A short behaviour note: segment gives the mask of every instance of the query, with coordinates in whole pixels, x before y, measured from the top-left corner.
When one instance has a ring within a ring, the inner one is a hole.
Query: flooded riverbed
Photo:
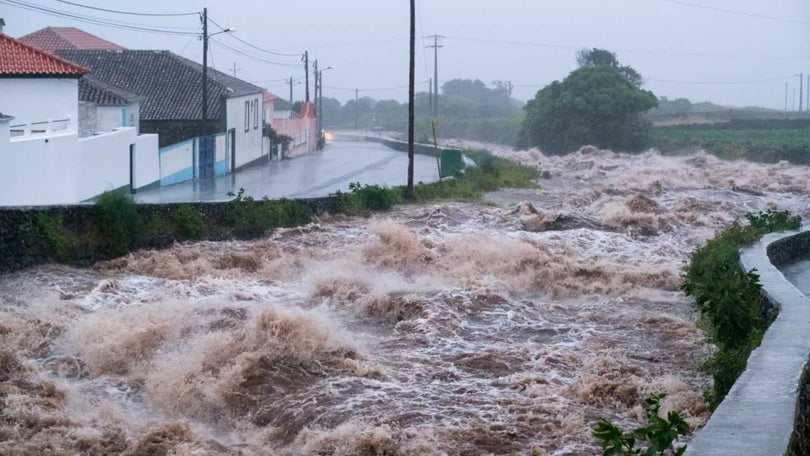
[[[585,149],[568,157],[546,157],[536,152],[505,152],[517,160],[551,173],[538,190],[500,190],[483,203],[447,203],[405,207],[369,218],[326,217],[308,226],[280,231],[254,242],[201,242],[156,252],[144,251],[88,269],[46,266],[0,278],[0,454],[332,455],[493,454],[575,455],[600,453],[589,430],[603,416],[628,427],[640,423],[642,398],[657,391],[669,394],[663,408],[680,410],[695,429],[709,417],[700,393],[707,380],[699,372],[699,361],[710,351],[679,288],[681,271],[692,250],[736,218],[774,205],[807,217],[809,170],[802,167],[721,162],[711,157],[663,158],[654,154],[635,156]]]

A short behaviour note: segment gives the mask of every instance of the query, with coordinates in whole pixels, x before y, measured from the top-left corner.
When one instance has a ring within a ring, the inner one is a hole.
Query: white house
[[[134,127],[123,127],[84,138],[79,138],[79,78],[91,71],[87,68],[39,50],[0,33],[0,140],[0,159],[4,164],[0,169],[0,205],[70,204],[89,199],[107,190],[120,188],[137,189],[158,181],[159,173],[156,135],[139,135]]]
[[[139,127],[141,132],[158,133],[160,138],[160,182],[165,185],[195,178],[220,175],[267,157],[267,152],[262,143],[263,89],[249,83],[209,68],[207,84],[206,124],[202,123],[202,65],[166,51],[142,50],[59,50],[56,55],[93,69],[93,79],[141,96],[139,103]],[[212,141],[197,139],[202,135],[214,137]]]

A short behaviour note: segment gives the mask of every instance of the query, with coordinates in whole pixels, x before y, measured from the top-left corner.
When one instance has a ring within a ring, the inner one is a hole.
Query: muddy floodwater
[[[665,392],[664,410],[680,410],[695,430],[709,417],[700,393],[708,380],[699,371],[700,360],[711,352],[680,289],[682,269],[692,250],[746,212],[778,207],[808,217],[810,169],[781,163],[768,165],[721,161],[706,155],[668,159],[652,153],[633,156],[586,148],[568,157],[546,157],[536,151],[502,152],[552,175],[536,189],[498,191],[479,202],[407,206],[369,218],[326,217],[301,228],[281,230],[253,242],[201,242],[159,251],[142,251],[86,269],[50,265],[0,277],[0,455],[594,455],[600,453],[590,429],[603,417],[627,427],[641,423],[641,400],[650,393]]]

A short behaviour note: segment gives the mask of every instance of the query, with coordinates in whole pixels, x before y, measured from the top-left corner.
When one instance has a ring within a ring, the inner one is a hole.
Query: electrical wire
[[[728,14],[740,15],[743,16],[769,20],[804,25],[810,25],[810,22],[798,20],[777,17],[754,13],[751,13],[740,11],[692,3],[679,0],[660,0],[666,2],[686,6],[703,9],[721,12]]]
[[[646,81],[662,83],[689,84],[700,85],[724,85],[747,84],[764,83],[766,82],[781,81],[793,78],[795,76],[784,76],[778,77],[752,80],[732,81],[689,81],[665,79],[644,78]]]
[[[209,41],[221,47],[229,50],[235,53],[254,60],[265,63],[273,65],[294,67],[298,67],[301,65],[299,64],[288,63],[273,61],[247,53],[247,52],[231,46],[213,38],[209,38]]]
[[[273,55],[291,57],[301,57],[303,54],[303,52],[295,53],[282,53],[263,48],[250,43],[243,39],[233,34],[229,34],[230,37],[235,39],[240,42],[256,50],[267,53]],[[220,25],[212,19],[209,16],[208,20],[213,24],[218,27],[224,31],[228,29]]]
[[[86,5],[65,0],[56,0],[58,2],[83,8],[99,11],[118,14],[140,16],[163,17],[172,17],[181,16],[198,15],[200,12],[171,13],[146,13],[126,11],[108,9]]]
[[[684,52],[657,50],[625,49],[619,48],[612,48],[611,51],[632,54],[657,55],[663,55],[685,57],[708,58],[726,58],[743,59],[766,60],[807,60],[810,56],[780,56],[758,55],[727,54],[692,52]],[[517,41],[501,40],[496,40],[481,38],[453,36],[445,37],[445,38],[463,41],[487,43],[492,44],[549,48],[565,50],[580,50],[587,46],[564,45],[536,42]]]
[[[74,14],[61,10],[46,8],[39,5],[23,2],[16,0],[0,0],[0,4],[3,4],[56,17],[69,18],[81,22],[113,28],[142,32],[172,35],[192,36],[198,34],[191,32],[187,32],[176,30],[168,30],[169,27],[163,28],[156,28],[142,24],[138,24],[115,21],[89,16],[85,16]],[[194,30],[191,27],[183,29],[190,30]]]

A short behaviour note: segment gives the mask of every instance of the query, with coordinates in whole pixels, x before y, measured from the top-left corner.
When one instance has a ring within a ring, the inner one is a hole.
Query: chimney
[[[4,33],[3,32],[3,27],[5,26],[5,22],[3,18],[0,18],[0,34]]]

